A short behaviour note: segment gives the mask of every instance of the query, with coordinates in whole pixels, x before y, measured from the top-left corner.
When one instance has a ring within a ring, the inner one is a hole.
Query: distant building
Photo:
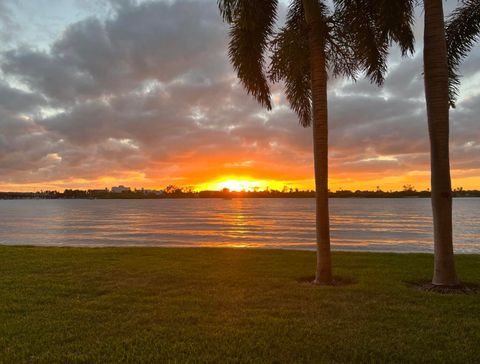
[[[118,185],[120,186],[116,186],[112,187],[111,192],[114,193],[130,192],[131,191],[130,187],[122,186],[124,185]]]

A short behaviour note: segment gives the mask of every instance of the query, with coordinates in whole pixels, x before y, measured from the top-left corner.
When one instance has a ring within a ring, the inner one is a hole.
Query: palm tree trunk
[[[328,120],[327,97],[327,80],[325,50],[325,39],[323,35],[325,28],[324,22],[316,8],[315,0],[303,0],[306,19],[309,26],[309,35],[312,98],[313,104],[313,138],[316,202],[316,224],[317,246],[317,260],[315,284],[332,284],[332,272],[330,248],[329,219],[328,192]]]
[[[454,263],[452,232],[452,198],[449,159],[449,110],[448,87],[448,69],[443,10],[442,0],[424,0],[425,16],[424,47],[424,68],[425,88],[431,155],[431,197],[433,214],[434,234],[434,251],[435,255],[433,284],[450,286],[458,284]]]

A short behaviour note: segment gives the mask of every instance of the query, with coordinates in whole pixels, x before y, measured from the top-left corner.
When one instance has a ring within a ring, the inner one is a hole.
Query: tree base
[[[430,282],[424,282],[414,282],[408,283],[412,288],[419,291],[439,293],[442,294],[476,294],[480,293],[480,285],[476,284],[471,284],[465,283],[452,286],[438,285],[434,284]]]
[[[333,277],[332,281],[330,282],[318,282],[315,280],[315,276],[310,276],[306,277],[302,277],[296,280],[300,283],[312,285],[317,286],[328,286],[332,287],[337,286],[346,286],[356,284],[357,282],[355,279],[347,277],[339,277],[337,276]]]

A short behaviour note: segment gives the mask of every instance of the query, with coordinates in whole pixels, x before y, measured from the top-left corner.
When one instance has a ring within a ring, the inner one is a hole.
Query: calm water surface
[[[0,244],[39,245],[127,246],[217,246],[302,249],[315,249],[314,199],[188,199],[184,200],[0,200]],[[332,243],[335,250],[404,251],[416,251],[427,252],[432,250],[431,213],[429,199],[331,199],[331,227]],[[454,235],[456,252],[480,253],[480,198],[454,199]]]

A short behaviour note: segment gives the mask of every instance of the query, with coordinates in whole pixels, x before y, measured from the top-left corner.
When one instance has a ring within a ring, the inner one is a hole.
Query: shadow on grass
[[[317,286],[329,286],[333,287],[340,286],[347,286],[354,285],[358,283],[358,280],[355,279],[350,277],[346,277],[334,276],[331,284],[325,285],[316,284],[314,281],[315,280],[315,276],[304,276],[306,277],[301,277],[297,279],[297,282],[308,285]]]
[[[439,293],[440,294],[465,294],[469,295],[474,294],[480,294],[480,284],[467,283],[463,282],[461,284],[454,286],[444,286],[432,284],[430,280],[420,280],[422,281],[405,282],[407,286],[413,289],[418,291]]]

